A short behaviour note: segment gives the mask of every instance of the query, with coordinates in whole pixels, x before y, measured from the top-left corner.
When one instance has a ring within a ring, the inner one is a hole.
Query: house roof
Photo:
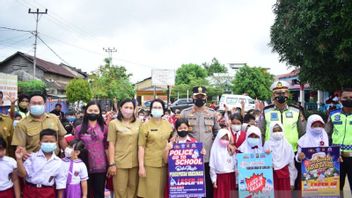
[[[298,69],[294,69],[294,70],[288,73],[275,76],[277,77],[277,79],[289,78],[293,77],[297,77],[299,74],[300,70]]]

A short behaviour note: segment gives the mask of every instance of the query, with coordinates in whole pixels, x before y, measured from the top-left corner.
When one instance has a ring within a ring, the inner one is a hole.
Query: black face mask
[[[98,114],[87,114],[86,113],[88,120],[93,121],[97,120],[99,116]]]
[[[275,99],[278,103],[283,104],[286,102],[287,98],[288,97],[283,96],[279,96],[275,98]]]
[[[178,136],[184,138],[182,137],[186,137],[188,133],[188,131],[184,130],[180,130],[182,131],[177,131]]]
[[[193,99],[193,103],[198,107],[200,107],[204,106],[205,102],[206,104],[206,99]]]
[[[346,100],[341,100],[341,102],[344,107],[351,108],[352,106],[352,100],[350,99]]]

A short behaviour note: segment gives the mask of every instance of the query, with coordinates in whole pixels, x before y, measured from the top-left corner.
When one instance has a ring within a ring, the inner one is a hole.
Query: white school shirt
[[[67,158],[64,158],[63,161],[67,178],[70,173],[72,176],[71,182],[68,185],[80,184],[81,181],[85,181],[88,180],[88,173],[87,168],[83,161],[79,160],[75,160],[74,159],[72,172],[69,172],[69,171],[71,160]]]
[[[52,156],[48,161],[43,153],[40,149],[40,151],[31,154],[30,158],[29,158],[24,162],[24,166],[27,173],[26,180],[28,182],[34,184],[49,186],[53,186],[56,185],[56,189],[66,189],[66,177],[65,172],[64,165],[61,159],[54,154]]]
[[[13,187],[13,184],[11,176],[10,176],[17,167],[17,164],[15,160],[14,159],[7,156],[3,156],[5,157],[0,158],[0,191],[4,191]]]

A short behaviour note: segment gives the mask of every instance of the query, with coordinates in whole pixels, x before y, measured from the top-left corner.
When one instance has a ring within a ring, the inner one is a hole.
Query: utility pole
[[[45,12],[38,11],[40,10],[37,7],[36,11],[31,11],[31,10],[29,7],[28,13],[31,14],[36,14],[36,28],[34,33],[35,39],[34,48],[34,52],[33,69],[33,79],[35,79],[36,73],[36,53],[37,45],[38,29],[39,15],[46,14],[47,14],[48,9],[45,9]]]
[[[110,60],[110,64],[109,64],[111,67],[112,63],[112,53],[118,52],[117,51],[115,47],[111,48],[109,47],[107,48],[103,48],[104,51],[107,52]]]

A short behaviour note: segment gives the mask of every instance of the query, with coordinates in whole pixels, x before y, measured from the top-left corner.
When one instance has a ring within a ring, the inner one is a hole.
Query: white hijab
[[[306,127],[306,132],[298,141],[298,145],[300,148],[313,147],[322,147],[322,145],[320,144],[323,140],[324,144],[323,146],[325,147],[329,146],[329,143],[328,136],[324,128],[323,129],[321,134],[319,135],[314,134],[312,131],[312,124],[318,121],[324,124],[326,124],[325,123],[322,118],[318,115],[316,114],[312,114],[314,115],[309,116]]]
[[[273,138],[273,129],[278,125],[283,131],[285,134],[283,126],[280,122],[271,122],[270,125],[270,138],[269,140],[265,142],[264,149],[266,152],[267,150],[271,151],[273,160],[273,166],[274,170],[279,170],[290,164],[294,159],[294,153],[292,147],[284,136],[281,140],[277,140]]]
[[[234,171],[235,170],[236,162],[235,155],[230,155],[226,147],[222,146],[220,142],[221,138],[225,135],[227,134],[230,142],[232,138],[231,132],[226,129],[220,129],[217,134],[212,146],[210,155],[209,166],[214,169],[218,173],[229,173]]]
[[[247,131],[246,134],[246,139],[238,149],[240,152],[245,153],[262,153],[263,151],[262,143],[262,139],[261,132],[259,128],[255,126],[250,126]],[[247,141],[249,137],[252,134],[257,134],[255,135],[259,136],[260,142],[257,149],[252,149],[252,146],[249,145]]]

